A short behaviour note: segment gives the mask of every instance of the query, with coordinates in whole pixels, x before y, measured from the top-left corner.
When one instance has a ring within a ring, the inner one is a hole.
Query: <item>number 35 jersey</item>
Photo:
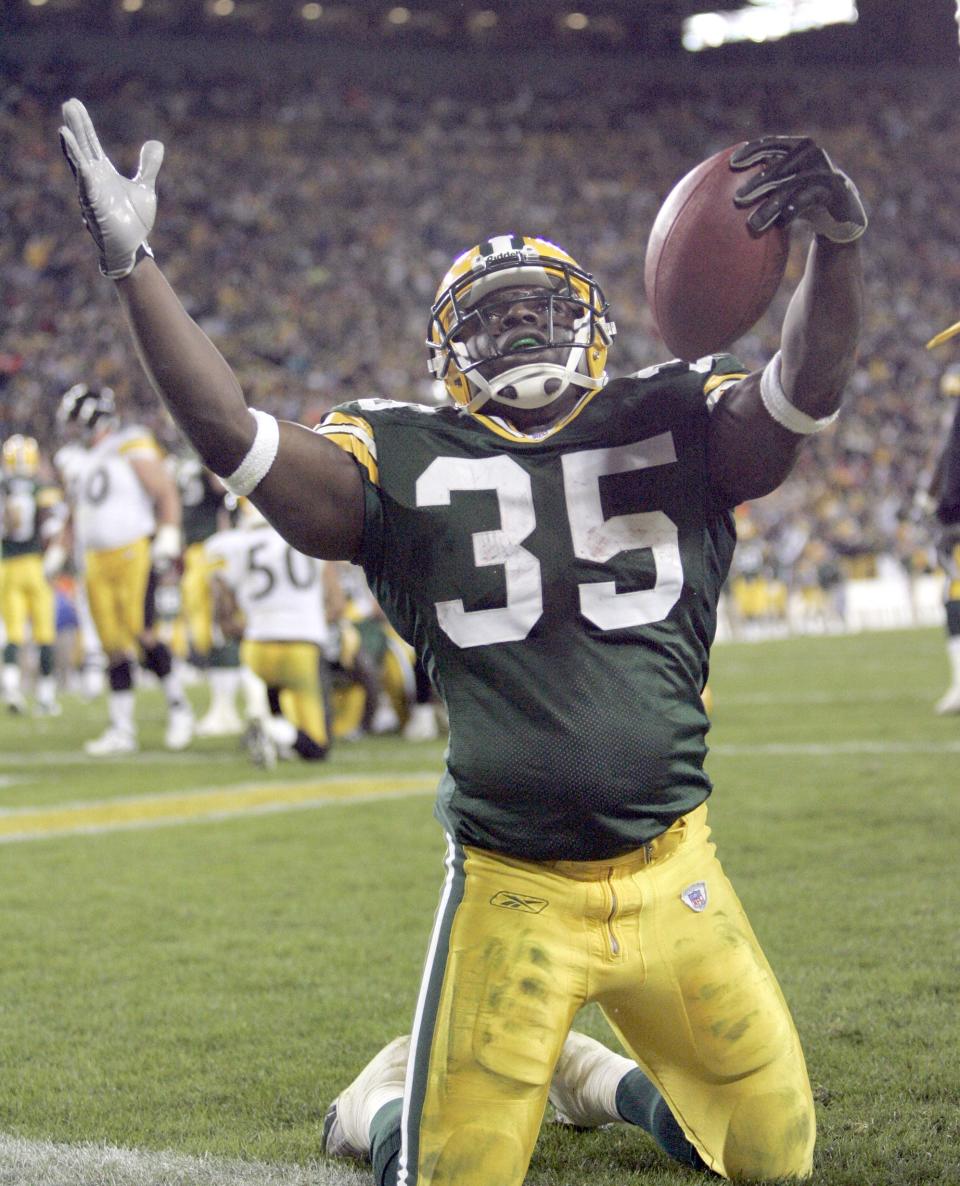
[[[460,842],[530,859],[600,859],[639,847],[708,797],[711,785],[703,768],[708,724],[701,699],[716,622],[716,605],[735,542],[732,515],[711,496],[705,464],[709,407],[722,385],[744,375],[732,358],[720,357],[689,366],[677,363],[611,382],[542,440],[521,436],[493,417],[366,399],[334,409],[317,430],[356,457],[365,479],[365,521],[359,561],[385,613],[424,661],[449,713],[450,737],[437,806],[438,817]]]

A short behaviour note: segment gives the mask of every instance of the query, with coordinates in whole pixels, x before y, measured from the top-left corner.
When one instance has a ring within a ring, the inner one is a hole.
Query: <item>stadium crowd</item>
[[[839,425],[810,446],[784,488],[744,510],[735,573],[781,579],[793,589],[871,571],[880,556],[916,572],[935,565],[931,525],[920,499],[952,409],[939,397],[951,350],[927,353],[924,341],[954,318],[960,267],[960,211],[953,199],[960,166],[948,134],[955,108],[953,82],[942,74],[811,74],[786,87],[780,77],[708,72],[580,78],[563,70],[481,100],[481,86],[443,84],[439,74],[397,70],[391,83],[364,83],[329,70],[307,80],[273,75],[223,79],[207,88],[67,67],[59,76],[24,67],[0,89],[0,122],[7,176],[0,193],[0,263],[5,331],[0,357],[0,434],[29,431],[48,452],[56,446],[54,416],[60,394],[78,380],[111,386],[125,415],[147,425],[171,451],[179,445],[133,356],[109,287],[92,270],[55,135],[66,83],[87,102],[120,167],[133,171],[139,145],[150,136],[166,140],[169,158],[159,182],[163,214],[152,246],[191,312],[235,366],[250,403],[310,424],[336,402],[365,395],[429,402],[439,397],[427,376],[423,338],[434,287],[454,255],[486,234],[512,228],[547,235],[567,247],[604,284],[619,330],[610,373],[624,374],[668,357],[643,299],[644,246],[659,204],[678,177],[721,146],[765,132],[811,133],[843,162],[862,192],[873,222],[866,247],[867,321],[858,369]],[[759,366],[774,351],[790,282],[755,329],[734,347],[745,364]],[[805,244],[797,233],[788,278],[796,280]]]

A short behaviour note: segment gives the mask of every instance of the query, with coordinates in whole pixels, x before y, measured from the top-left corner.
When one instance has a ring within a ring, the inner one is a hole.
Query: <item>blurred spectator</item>
[[[249,402],[287,418],[313,421],[334,402],[366,395],[426,402],[438,398],[425,368],[425,316],[449,257],[487,234],[512,229],[551,234],[597,270],[622,331],[611,361],[621,374],[666,358],[643,296],[644,246],[659,204],[679,175],[722,146],[763,132],[810,133],[843,160],[862,192],[873,222],[865,256],[867,321],[858,368],[839,425],[807,448],[787,485],[743,512],[752,546],[741,553],[751,582],[763,577],[792,589],[813,588],[831,566],[845,576],[870,574],[883,553],[911,571],[933,564],[927,526],[913,510],[917,476],[929,470],[939,411],[924,395],[938,380],[937,364],[921,346],[953,310],[960,271],[960,208],[955,200],[960,163],[947,129],[955,122],[955,79],[946,73],[862,75],[809,71],[793,82],[707,70],[675,76],[654,72],[591,78],[588,99],[577,73],[560,70],[481,101],[457,80],[445,90],[438,71],[397,70],[390,92],[323,70],[306,81],[263,74],[204,87],[65,69],[55,73],[22,67],[0,89],[0,126],[7,172],[0,196],[2,295],[6,329],[0,363],[0,435],[26,430],[49,446],[56,398],[78,377],[113,388],[128,416],[146,423],[168,447],[176,432],[149,392],[118,319],[110,286],[96,277],[85,237],[75,233],[75,206],[56,138],[60,102],[72,92],[88,100],[102,135],[122,146],[117,165],[131,170],[143,138],[165,138],[174,160],[159,189],[164,214],[152,246],[195,317],[217,342],[241,377]],[[768,313],[734,348],[747,366],[760,366],[775,349],[789,284]],[[806,244],[797,232],[790,270],[795,281]]]

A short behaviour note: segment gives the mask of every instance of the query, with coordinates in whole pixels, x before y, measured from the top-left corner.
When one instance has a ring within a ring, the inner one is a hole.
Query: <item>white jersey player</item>
[[[323,586],[324,562],[295,551],[248,503],[241,527],[212,536],[205,545],[212,565],[218,619],[225,634],[243,632],[241,655],[243,663],[265,682],[269,711],[253,718],[247,737],[248,750],[258,764],[273,765],[278,754],[313,760],[325,758],[330,743],[321,675],[324,648],[328,635]]]
[[[192,739],[193,717],[167,647],[154,630],[154,587],[157,580],[169,580],[180,555],[180,506],[176,486],[163,463],[161,451],[147,429],[118,426],[112,391],[76,384],[62,397],[58,418],[62,427],[79,431],[84,448],[57,454],[65,465],[64,478],[72,508],[72,525],[82,557],[88,603],[100,642],[107,657],[110,723],[102,736],[85,744],[86,753],[95,757],[134,753],[138,747],[134,710],[133,671],[137,660],[156,675],[167,699],[168,715],[165,743],[171,749],[183,749]]]

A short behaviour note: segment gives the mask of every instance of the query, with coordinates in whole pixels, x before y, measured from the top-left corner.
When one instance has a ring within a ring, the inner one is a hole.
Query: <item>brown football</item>
[[[789,250],[789,230],[776,226],[756,237],[746,227],[750,210],[734,207],[733,196],[754,170],[731,171],[728,161],[738,144],[712,155],[685,175],[669,193],[655,220],[648,240],[644,275],[646,295],[659,333],[676,357],[690,361],[725,350],[755,324],[769,306],[783,278]]]

